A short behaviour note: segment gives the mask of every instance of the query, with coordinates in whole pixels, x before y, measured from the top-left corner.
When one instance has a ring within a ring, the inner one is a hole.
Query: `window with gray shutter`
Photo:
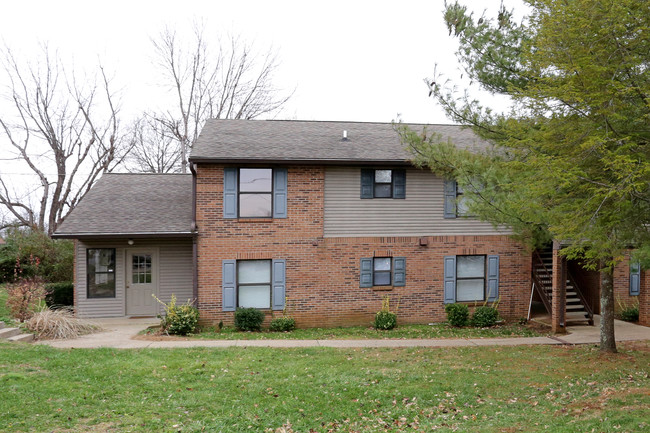
[[[636,296],[640,295],[640,287],[641,267],[639,262],[634,261],[630,263],[630,275],[629,296]]]

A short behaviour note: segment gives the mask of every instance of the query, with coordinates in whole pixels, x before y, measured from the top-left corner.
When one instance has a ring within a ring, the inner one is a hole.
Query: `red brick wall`
[[[232,322],[233,312],[221,312],[221,264],[223,259],[286,259],[286,297],[299,327],[370,324],[379,309],[383,295],[391,296],[391,306],[395,308],[399,299],[398,319],[400,323],[425,323],[445,320],[443,297],[443,257],[447,255],[474,254],[498,254],[500,258],[500,312],[503,317],[513,319],[526,316],[529,302],[531,255],[507,236],[450,236],[428,237],[428,246],[419,246],[419,237],[323,238],[324,172],[323,167],[289,167],[288,172],[288,219],[223,219],[223,169],[216,165],[199,165],[197,177],[197,199],[199,303],[203,323]],[[359,287],[360,258],[374,256],[406,256],[406,286],[379,290]]]
[[[650,327],[650,293],[650,272],[643,270],[641,272],[640,296],[629,296],[629,256],[626,256],[624,260],[615,267],[614,272],[614,283],[615,311],[619,311],[622,307],[626,306],[639,305],[639,323]]]

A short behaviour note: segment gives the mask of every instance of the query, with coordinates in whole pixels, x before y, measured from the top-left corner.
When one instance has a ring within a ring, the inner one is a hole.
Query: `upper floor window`
[[[400,169],[383,169],[361,169],[361,193],[360,195],[362,199],[371,198],[388,198],[405,199],[406,170]]]
[[[471,216],[468,207],[468,200],[464,189],[454,180],[445,179],[444,182],[444,218],[455,218],[461,216],[467,217]]]
[[[223,200],[223,212],[224,218],[287,218],[287,169],[282,167],[272,168],[246,168],[224,167]]]
[[[272,169],[262,168],[240,168],[239,173],[239,211],[238,213],[240,217],[266,217],[270,218],[272,215],[272,194],[273,190],[272,179]]]

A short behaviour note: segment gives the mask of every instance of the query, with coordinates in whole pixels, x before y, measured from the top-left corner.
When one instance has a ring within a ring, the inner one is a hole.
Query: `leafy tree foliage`
[[[615,351],[613,320],[613,269],[632,245],[642,250],[650,248],[650,100],[650,3],[635,0],[526,0],[531,12],[519,23],[514,22],[512,12],[502,7],[495,19],[482,16],[477,19],[460,3],[446,4],[445,19],[450,32],[459,42],[458,57],[468,76],[486,91],[508,96],[512,102],[510,112],[496,113],[472,97],[470,92],[458,93],[453,83],[438,75],[428,82],[432,94],[454,121],[469,125],[492,146],[479,149],[461,149],[426,131],[413,131],[401,127],[404,139],[412,146],[416,162],[444,175],[455,177],[470,199],[470,211],[483,219],[511,226],[521,239],[535,245],[552,238],[563,241],[566,246],[561,252],[569,258],[579,258],[590,267],[601,269],[601,350]]]

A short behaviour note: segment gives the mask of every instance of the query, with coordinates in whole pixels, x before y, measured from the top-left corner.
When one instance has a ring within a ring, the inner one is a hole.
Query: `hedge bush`
[[[288,332],[294,330],[296,323],[294,318],[288,317],[277,317],[271,321],[269,329],[275,332]]]
[[[234,318],[234,323],[236,328],[241,331],[261,331],[261,326],[265,318],[265,314],[261,311],[255,308],[239,308],[235,311]]]
[[[447,315],[447,320],[450,325],[456,327],[461,327],[469,325],[469,309],[467,305],[463,304],[447,304],[445,307],[445,311]]]
[[[499,318],[498,312],[496,308],[487,306],[478,306],[475,310],[472,316],[471,323],[473,326],[483,328],[487,327],[491,327],[495,325]]]
[[[46,284],[45,288],[47,293],[45,299],[47,306],[56,308],[66,306],[73,306],[74,300],[74,294],[73,296],[74,286],[72,282],[62,282],[60,283],[54,283]]]

